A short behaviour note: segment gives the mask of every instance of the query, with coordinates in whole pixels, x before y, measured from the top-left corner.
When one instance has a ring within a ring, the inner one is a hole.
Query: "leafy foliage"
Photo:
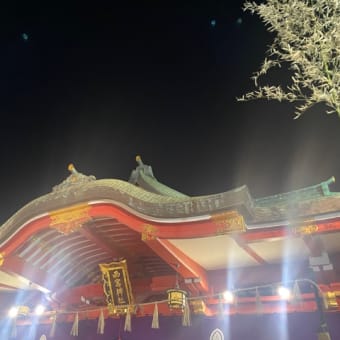
[[[243,101],[262,98],[272,100],[296,102],[295,110],[296,118],[300,117],[307,110],[317,103],[325,103],[329,109],[327,113],[336,113],[340,116],[340,0],[268,0],[262,4],[247,1],[244,6],[244,10],[258,15],[265,24],[268,31],[276,33],[275,38],[267,52],[267,56],[259,70],[252,77],[256,86],[255,90],[244,95],[237,100]],[[258,81],[260,76],[265,75],[271,69],[287,63],[292,72],[291,84],[284,88],[280,86],[259,86]]]

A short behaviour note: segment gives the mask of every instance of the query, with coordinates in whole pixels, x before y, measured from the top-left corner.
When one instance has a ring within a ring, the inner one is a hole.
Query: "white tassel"
[[[262,314],[262,311],[263,307],[261,301],[261,299],[258,288],[256,288],[256,313],[258,314]]]
[[[238,307],[239,297],[237,293],[235,291],[234,295],[233,304],[235,307],[236,309]]]
[[[155,329],[159,329],[159,319],[158,308],[158,304],[156,303],[154,307],[153,317],[152,320],[152,324],[151,328]]]
[[[98,321],[97,332],[97,334],[104,334],[105,322],[103,310],[101,309]]]
[[[318,333],[318,340],[331,340],[331,338],[329,332],[322,332]]]
[[[51,338],[55,336],[56,326],[56,322],[57,316],[56,313],[53,317],[52,323],[49,335]]]
[[[77,312],[76,314],[73,325],[71,330],[70,335],[74,336],[78,336],[79,319],[79,316]]]
[[[331,340],[331,339],[330,335],[328,331],[328,327],[325,321],[322,321],[320,325],[320,328],[318,334],[318,340]]]
[[[299,281],[295,281],[294,283],[293,290],[293,299],[292,303],[296,305],[298,305],[302,303],[302,297],[300,289],[298,282]]]
[[[222,300],[222,296],[220,295],[219,294],[218,310],[218,315],[219,319],[223,319],[224,313],[224,308]]]
[[[12,322],[11,323],[11,335],[10,333],[11,338],[16,338],[17,336],[16,320],[16,318],[13,318]]]
[[[128,309],[125,320],[124,331],[126,332],[130,332],[132,331],[131,322],[131,315],[129,307]]]
[[[187,327],[191,326],[190,309],[189,302],[186,298],[184,309],[182,320],[182,325]]]

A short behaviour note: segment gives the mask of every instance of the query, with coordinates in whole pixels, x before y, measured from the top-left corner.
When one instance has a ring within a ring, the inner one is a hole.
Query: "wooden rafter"
[[[207,274],[204,268],[190,258],[167,240],[160,239],[156,238],[158,239],[153,239],[146,242],[149,247],[175,270],[185,279],[188,281],[191,280],[200,292],[209,292],[210,288],[208,279]],[[197,295],[197,291],[194,290],[193,293]]]

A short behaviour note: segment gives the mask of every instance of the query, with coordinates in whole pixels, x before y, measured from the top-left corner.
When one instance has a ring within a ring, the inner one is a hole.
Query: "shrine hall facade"
[[[137,164],[128,181],[113,179],[99,179],[79,173],[73,165],[69,166],[70,175],[49,193],[33,200],[19,210],[0,227],[0,339],[75,339],[151,339],[170,340],[191,339],[214,340],[230,339],[287,340],[336,339],[340,337],[340,193],[332,192],[330,188],[334,178],[312,186],[263,198],[254,198],[246,186],[217,194],[191,197],[172,189],[157,180],[150,166],[146,165],[137,157]]]

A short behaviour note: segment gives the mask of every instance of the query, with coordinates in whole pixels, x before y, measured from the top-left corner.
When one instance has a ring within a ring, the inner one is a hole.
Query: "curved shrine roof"
[[[262,198],[253,198],[246,186],[211,195],[190,197],[159,182],[154,175],[151,167],[145,164],[137,157],[138,166],[133,171],[128,182],[115,179],[99,179],[81,174],[71,164],[69,177],[47,194],[28,203],[0,227],[0,287],[16,288],[20,282],[27,282],[26,290],[32,289],[56,293],[60,301],[77,304],[79,295],[91,291],[93,301],[100,305],[104,303],[100,284],[101,276],[98,264],[125,259],[128,263],[131,282],[137,301],[151,301],[176,283],[175,272],[182,279],[181,283],[194,295],[201,294],[222,289],[228,270],[235,271],[233,275],[238,284],[262,283],[269,280],[278,280],[282,263],[289,261],[295,264],[291,275],[309,275],[308,261],[317,248],[319,253],[339,254],[340,228],[340,194],[331,192],[329,188],[334,178],[316,185],[290,192]],[[243,268],[250,274],[244,279]],[[322,247],[312,245],[317,241]]]

